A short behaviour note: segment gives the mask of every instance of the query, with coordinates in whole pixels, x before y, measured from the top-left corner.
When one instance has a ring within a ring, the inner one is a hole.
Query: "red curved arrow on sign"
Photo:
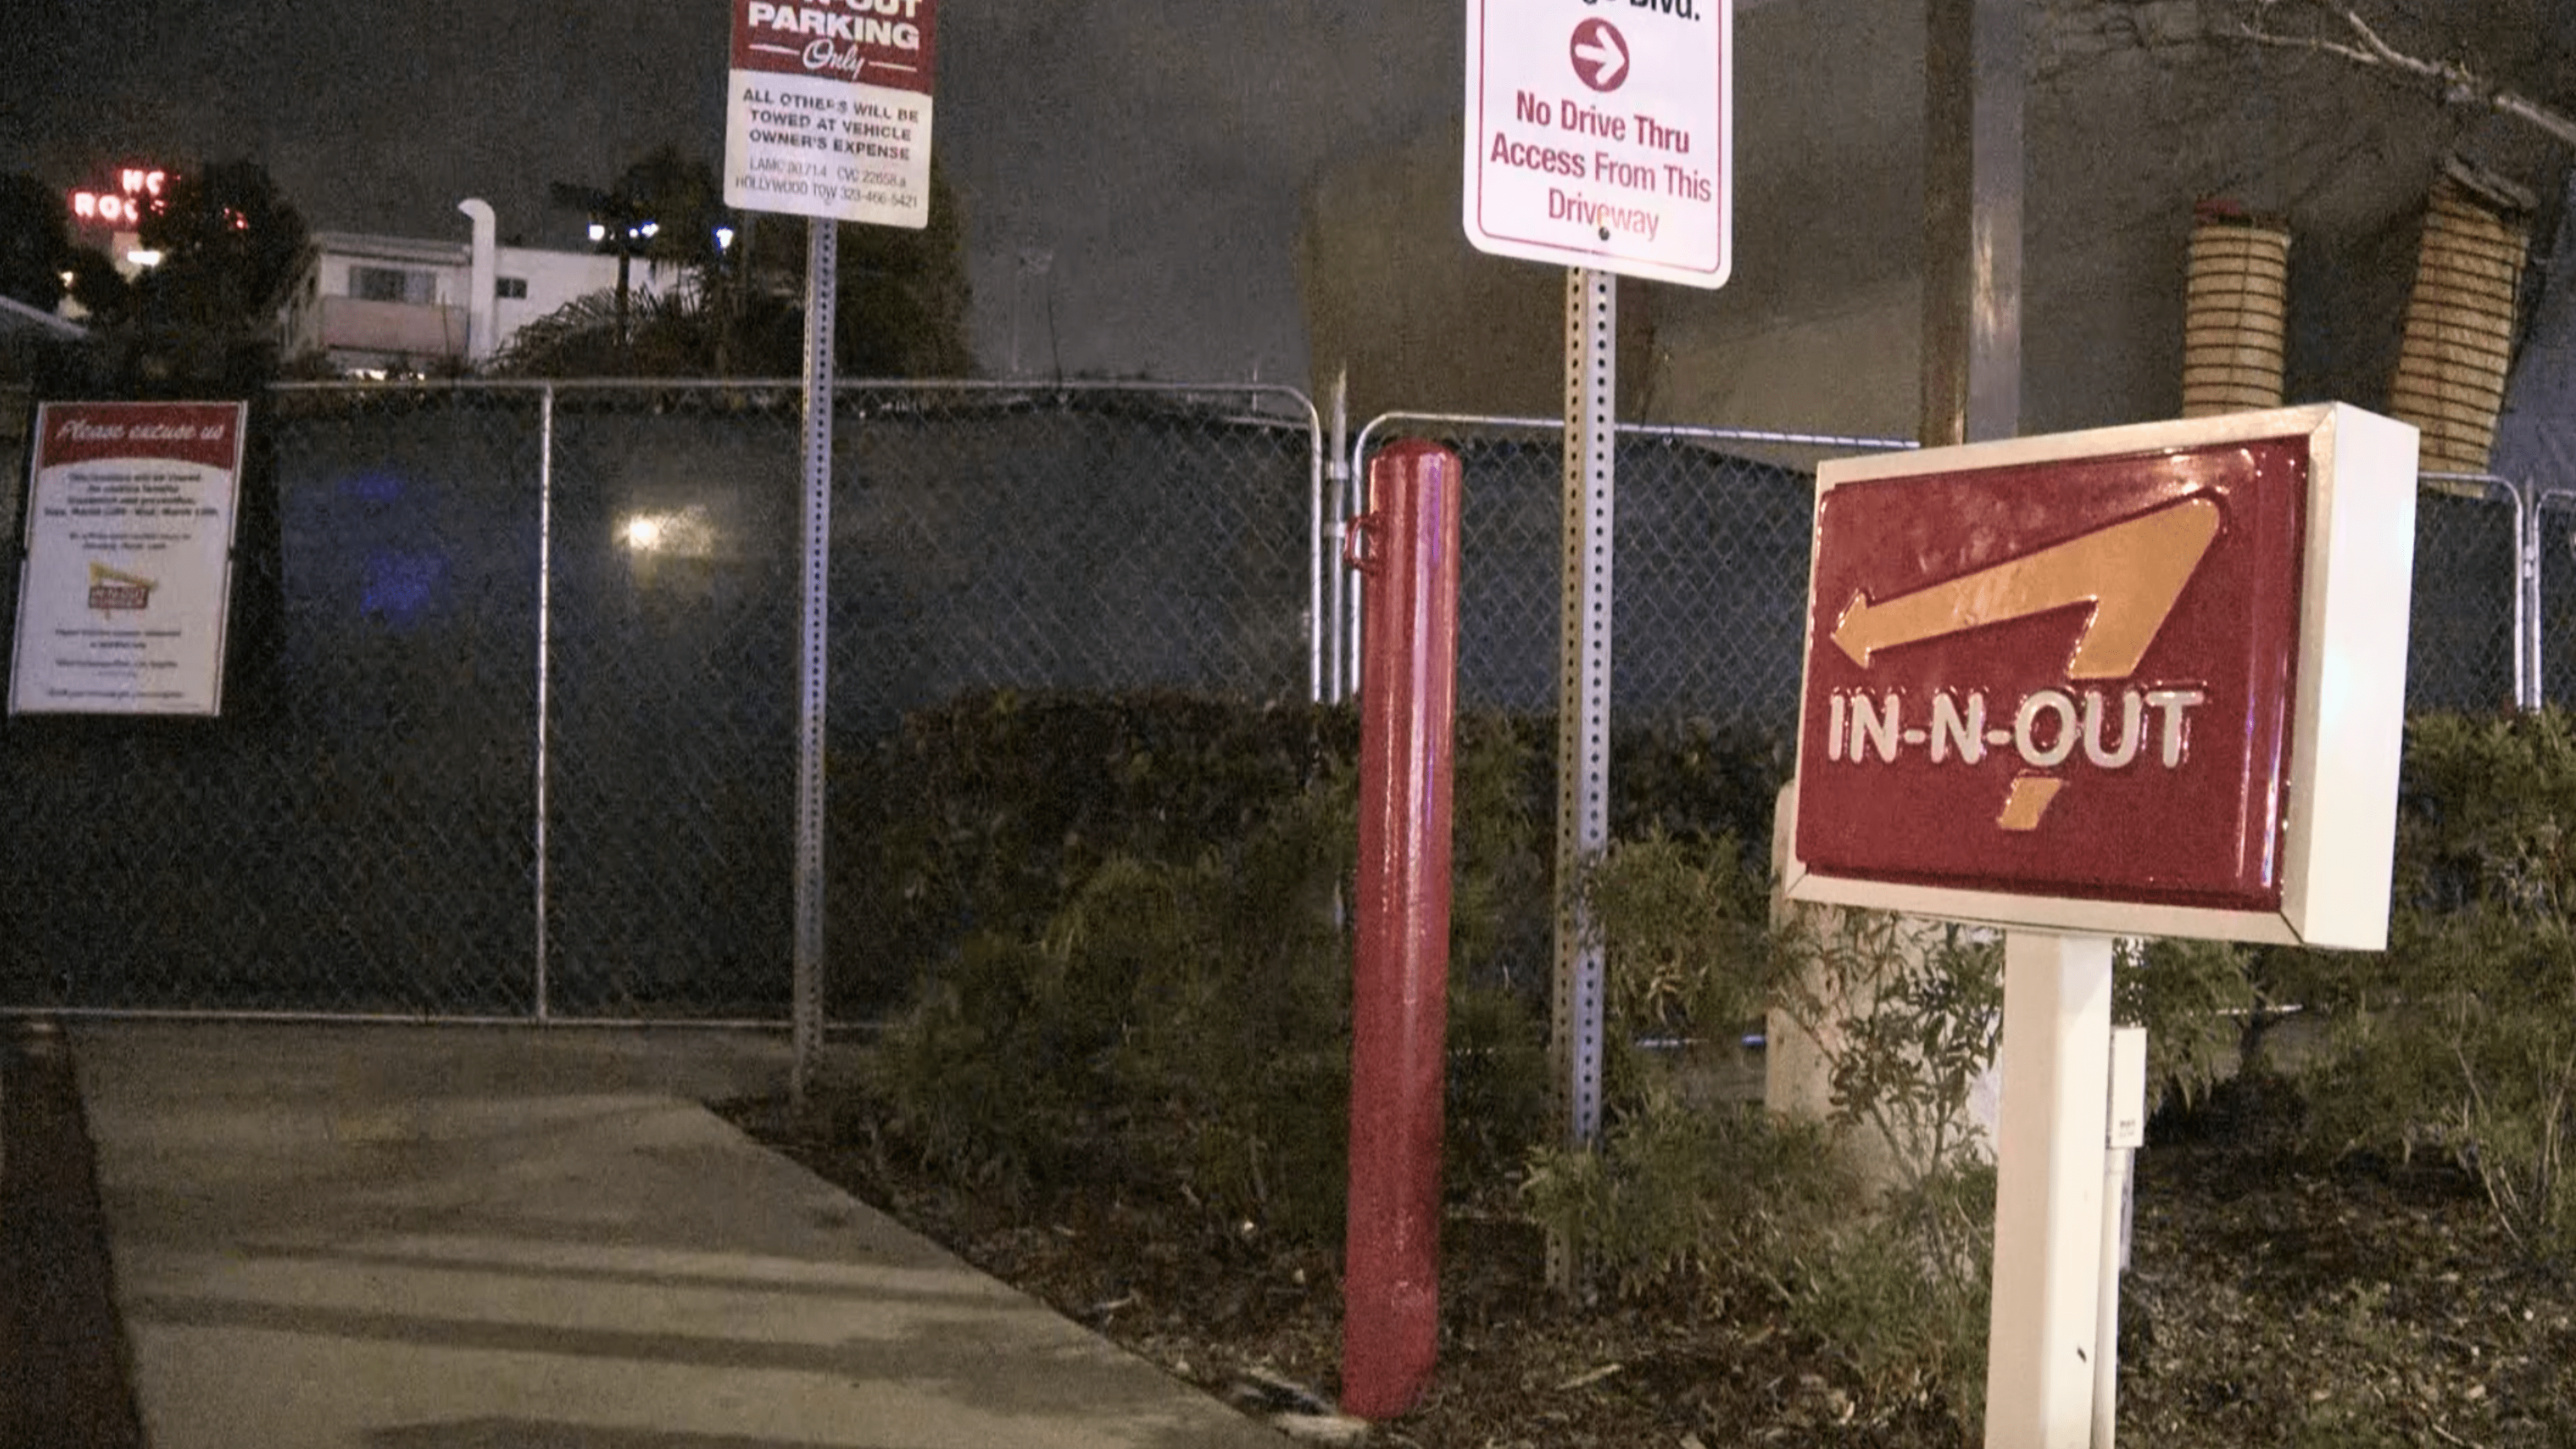
[[[2216,536],[2221,516],[2214,500],[2196,497],[1878,604],[1857,590],[1838,620],[1830,640],[1862,668],[1869,668],[1876,652],[2011,621],[2080,603],[2093,604],[2066,670],[2069,679],[2119,678],[2133,674]]]

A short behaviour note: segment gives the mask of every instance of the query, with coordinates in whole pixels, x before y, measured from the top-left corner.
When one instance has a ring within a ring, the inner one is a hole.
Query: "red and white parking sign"
[[[935,0],[808,0],[807,4],[733,0],[723,197],[731,207],[920,229],[928,224]]]
[[[2412,555],[2415,437],[2404,425],[2336,405],[1828,463],[1820,472],[1799,756],[1792,896],[2013,924],[2099,931],[2375,946],[2384,934]]]

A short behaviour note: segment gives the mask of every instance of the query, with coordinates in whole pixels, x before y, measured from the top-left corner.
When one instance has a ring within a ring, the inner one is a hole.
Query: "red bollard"
[[[1380,1419],[1402,1414],[1419,1402],[1436,1361],[1446,986],[1451,905],[1451,818],[1462,465],[1455,453],[1428,443],[1405,440],[1376,454],[1369,469],[1370,512],[1353,522],[1345,562],[1368,577],[1362,666],[1357,901],[1342,1409],[1357,1418]]]

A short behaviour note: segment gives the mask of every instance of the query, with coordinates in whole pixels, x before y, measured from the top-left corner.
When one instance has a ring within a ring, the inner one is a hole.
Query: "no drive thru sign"
[[[1468,0],[1463,222],[1471,244],[1488,253],[1711,288],[1723,285],[1731,267],[1731,0]]]
[[[2384,939],[2411,578],[2416,438],[2406,426],[2337,404],[1829,463],[1820,470],[1789,894],[1794,898],[2094,933],[2212,937],[2374,948]]]

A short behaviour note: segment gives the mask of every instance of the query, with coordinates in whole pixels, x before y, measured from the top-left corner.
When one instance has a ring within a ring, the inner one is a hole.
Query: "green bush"
[[[909,805],[879,847],[902,888],[882,903],[918,956],[914,996],[873,1053],[867,1086],[889,1106],[897,1140],[963,1181],[1012,1193],[1106,1173],[1182,1195],[1229,1220],[1320,1241],[1338,1232],[1346,1165],[1356,735],[1346,712],[1154,697],[1097,700],[984,698],[918,723],[893,752]],[[1504,957],[1546,918],[1530,731],[1517,721],[1470,716],[1457,729],[1451,974],[1451,1158],[1466,1183],[1518,1158],[1544,1129],[1548,1104],[1543,1027]],[[1077,759],[1112,762],[1109,780],[1065,779]],[[926,755],[942,739],[963,758],[936,765]]]
[[[1993,1170],[1970,1144],[1969,1090],[1996,1059],[2002,1002],[2001,937],[1995,932],[1868,911],[1796,911],[1771,924],[1768,879],[1728,837],[1650,835],[1616,844],[1582,880],[1582,899],[1602,937],[1607,977],[1603,1139],[1597,1154],[1547,1146],[1532,1153],[1527,1189],[1531,1211],[1577,1240],[1625,1292],[1689,1281],[1722,1293],[1749,1272],[1789,1317],[1884,1397],[1944,1403],[1964,1430],[1982,1415],[1995,1188]],[[2244,954],[2221,944],[2124,942],[2117,960],[2115,1015],[2150,1028],[2154,1067],[2172,1090],[2196,1095],[2224,1068],[2252,990]],[[1730,1044],[1740,1023],[1776,1010],[1815,1039],[1830,1072],[1831,1121],[1809,1125],[1692,1101],[1680,1084]],[[1866,1177],[1855,1149],[1882,1142]],[[1641,1051],[1647,1039],[1682,1043],[1680,1051]]]
[[[1223,1217],[1315,1234],[1337,1221],[1348,1063],[1348,959],[1334,901],[1353,849],[1347,784],[1327,778],[1281,801],[1275,813],[1228,841],[1180,861],[1114,856],[1094,869],[1032,939],[985,931],[925,981],[916,1005],[892,1025],[872,1059],[868,1083],[892,1108],[897,1134],[956,1177],[1013,1191],[1105,1173],[1187,1193]]]
[[[1829,1216],[1810,1249],[1794,1259],[1783,1289],[1791,1319],[1846,1361],[1880,1399],[1939,1400],[1966,1435],[1983,1417],[1996,1187],[1990,1165],[1950,1163],[1885,1195],[1873,1214]]]
[[[971,695],[907,717],[899,732],[859,758],[837,760],[831,847],[835,1010],[847,1016],[900,1010],[906,995],[980,934],[1034,939],[1095,872],[1114,857],[1185,863],[1206,849],[1239,839],[1285,801],[1348,768],[1357,742],[1352,711],[1304,704],[1248,705],[1172,693],[1092,694],[998,692]]]
[[[1298,790],[1355,765],[1359,723],[1353,707],[1247,703],[1162,691],[1103,694],[998,691],[973,694],[907,717],[893,737],[835,760],[829,847],[833,1012],[847,1018],[901,1011],[926,970],[935,972],[979,932],[1032,937],[1113,856],[1176,862],[1239,835]],[[1466,714],[1457,723],[1453,978],[1544,998],[1551,954],[1555,723],[1550,716]],[[1785,745],[1766,736],[1680,723],[1617,734],[1612,741],[1612,829],[1634,837],[1656,829],[1685,840],[1733,834],[1761,859],[1773,794],[1788,772]]]
[[[2243,1058],[2265,1002],[2256,975],[2262,953],[2228,942],[2164,938],[2116,942],[2113,1015],[2119,1024],[2147,1028],[2150,1092],[2188,1106],[2196,1103]]]
[[[1791,1297],[1784,1274],[1819,1255],[1825,1225],[1842,1218],[1859,1182],[1830,1147],[1821,1126],[1775,1118],[1756,1107],[1734,1104],[1692,1106],[1667,1085],[1623,1106],[1596,1153],[1576,1152],[1554,1144],[1531,1151],[1523,1198],[1533,1217],[1569,1234],[1624,1295],[1666,1288],[1680,1281],[1723,1282],[1740,1268]]]
[[[2499,1222],[2527,1252],[2563,1260],[2576,1253],[2576,1193],[2567,1176],[2576,1122],[2576,876],[2567,823],[2576,819],[2576,737],[2564,712],[2498,717],[2420,716],[2410,722],[2401,791],[2390,946],[2383,954],[2324,956],[2308,961],[2303,985],[2337,1023],[2330,1056],[2308,1079],[2312,1121],[2328,1146],[2445,1151],[2482,1184]]]
[[[1822,1046],[1828,1061],[1834,1122],[1841,1127],[1869,1127],[1886,1145],[1899,1183],[1913,1187],[1953,1168],[1969,1138],[1968,1099],[1976,1081],[1996,1059],[2002,998],[2001,937],[1991,931],[1873,911],[1793,912],[1781,929],[1782,966],[1774,1005]],[[1950,1244],[1930,1244],[1932,1260],[1947,1263],[1958,1257]]]

